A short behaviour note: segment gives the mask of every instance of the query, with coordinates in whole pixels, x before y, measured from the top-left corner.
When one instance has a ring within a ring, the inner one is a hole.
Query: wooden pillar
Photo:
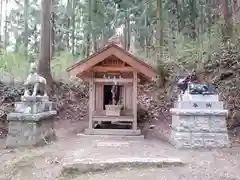
[[[95,74],[91,73],[91,76],[89,78],[89,129],[93,129],[93,113],[95,105],[95,89],[93,79],[93,75]]]
[[[138,81],[137,72],[135,72],[137,71],[133,72],[133,104],[132,102],[133,106],[133,128],[132,126],[133,130],[137,130],[137,85]]]

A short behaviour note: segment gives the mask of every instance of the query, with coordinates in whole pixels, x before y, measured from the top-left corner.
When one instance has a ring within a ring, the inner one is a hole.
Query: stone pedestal
[[[56,115],[56,111],[53,110],[52,106],[52,102],[50,102],[48,96],[23,96],[20,102],[15,103],[15,112],[8,114],[9,125],[9,129],[6,142],[6,147],[10,147],[31,146],[45,144],[50,141],[55,140],[56,136],[55,134],[53,116]]]
[[[178,102],[175,102],[174,108],[170,109],[172,116],[172,129],[170,137],[170,141],[175,147],[180,148],[207,148],[226,147],[230,146],[227,130],[226,122],[226,118],[228,111],[224,110],[223,103],[219,101],[218,95],[194,95],[186,94],[178,97]]]

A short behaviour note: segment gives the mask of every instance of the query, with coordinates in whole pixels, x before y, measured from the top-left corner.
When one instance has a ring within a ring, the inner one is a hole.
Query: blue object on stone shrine
[[[190,84],[189,91],[190,94],[197,94],[208,95],[217,94],[215,93],[217,92],[213,91],[213,88],[209,88],[209,85],[207,84],[192,84],[194,83]]]

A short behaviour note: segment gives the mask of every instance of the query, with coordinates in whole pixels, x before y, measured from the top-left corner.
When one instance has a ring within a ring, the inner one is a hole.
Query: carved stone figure
[[[211,83],[205,84],[207,83],[201,83],[201,82],[197,75],[195,71],[194,70],[192,74],[185,77],[186,78],[179,79],[178,83],[177,84],[178,88],[181,90],[181,94],[183,94],[187,91],[190,94],[198,94],[207,95],[216,94],[216,90],[215,89]]]
[[[182,94],[186,94],[185,93],[188,88],[188,85],[190,81],[190,76],[188,76],[182,79],[179,79],[178,83],[177,84],[178,88],[180,89]]]
[[[47,96],[47,89],[46,84],[47,86],[46,79],[44,77],[40,76],[37,72],[36,63],[31,63],[30,68],[30,73],[24,83],[25,90],[24,91],[24,96],[30,96],[30,94],[29,87],[33,88],[32,91],[32,96],[36,96],[38,91],[41,89],[44,93],[43,96]]]

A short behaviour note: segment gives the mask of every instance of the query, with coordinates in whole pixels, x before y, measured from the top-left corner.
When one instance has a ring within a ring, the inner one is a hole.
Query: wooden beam
[[[132,101],[133,107],[133,128],[132,126],[133,130],[137,130],[137,85],[138,81],[137,72],[135,72],[137,71],[133,72],[133,95],[132,99],[133,97],[133,103]]]
[[[107,83],[107,82],[111,83],[112,82],[113,84],[113,80],[111,79],[98,78],[94,78],[94,82],[99,82],[103,83],[103,82]],[[116,79],[116,82],[121,83],[132,83],[133,81],[133,79],[129,78],[124,78],[126,79],[122,78],[124,79]]]
[[[107,121],[116,122],[133,122],[133,117],[131,116],[126,116],[114,117],[102,116],[96,117],[98,116],[93,116],[93,121],[102,122],[106,122],[104,121],[109,122]]]
[[[93,70],[91,71],[98,72],[132,72],[135,70],[131,67],[109,67],[99,66],[95,66],[91,68]]]
[[[96,54],[91,56],[84,62],[80,65],[79,65],[74,68],[70,70],[70,74],[73,75],[80,74],[89,69],[98,63],[105,59],[111,55],[112,55],[112,53],[111,49],[112,48],[108,49],[102,52],[97,55]]]
[[[126,136],[127,139],[127,136],[137,136],[141,135],[141,131],[139,130],[123,129],[94,129],[90,130],[88,128],[85,132],[86,134],[93,135],[117,135]]]
[[[91,75],[89,79],[89,129],[93,129],[93,121],[92,116],[93,118],[93,113],[95,105],[95,92],[94,94],[95,89],[93,79],[94,76],[93,75],[95,74],[91,73]]]

